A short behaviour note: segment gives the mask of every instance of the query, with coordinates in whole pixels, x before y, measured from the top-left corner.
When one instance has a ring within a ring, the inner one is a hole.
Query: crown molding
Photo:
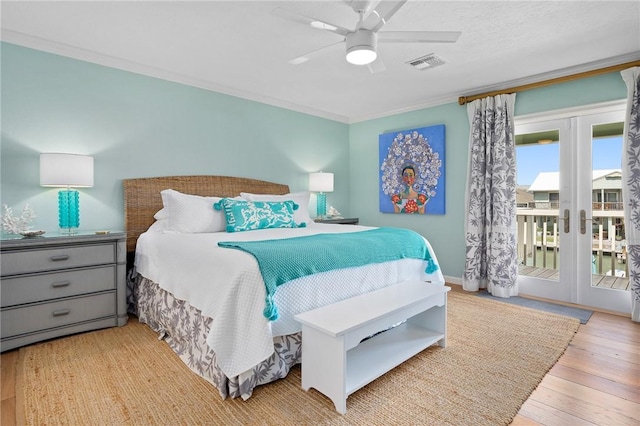
[[[417,104],[403,108],[386,112],[382,114],[364,116],[349,120],[349,124],[387,117],[393,115],[409,112],[454,102],[457,103],[460,96],[471,96],[475,94],[480,93],[505,90],[511,87],[515,87],[579,73],[640,60],[640,52],[635,52],[629,54],[605,59],[549,72],[538,74],[515,80],[512,80],[489,86],[482,86],[468,91],[462,94],[453,94],[430,100],[429,102]]]
[[[628,54],[604,59],[570,67],[563,68],[514,80],[508,81],[493,85],[475,88],[458,95],[462,97],[467,96],[472,96],[479,93],[508,90],[509,88],[537,83],[547,80],[550,80],[590,71],[635,61],[640,60],[640,52],[635,52]]]
[[[112,56],[45,39],[6,29],[2,29],[1,34],[2,41],[37,50],[117,69],[173,82],[269,105],[313,116],[347,124],[351,124],[383,118],[446,104],[456,102],[460,96],[470,96],[474,94],[501,90],[551,79],[634,61],[640,59],[640,52],[637,52],[535,75],[488,86],[482,86],[461,93],[453,93],[421,103],[386,111],[382,113],[356,117],[349,117],[288,102],[235,88],[231,88],[177,73]]]

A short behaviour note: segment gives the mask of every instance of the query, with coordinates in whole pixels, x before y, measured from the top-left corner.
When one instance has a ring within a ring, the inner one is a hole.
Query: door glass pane
[[[559,130],[552,130],[543,132],[516,135],[517,194],[518,248],[519,270],[520,275],[558,281],[559,277],[560,254],[559,203],[560,180],[559,173]]]
[[[617,290],[628,290],[629,285],[623,208],[622,197],[622,182],[621,167],[623,122],[593,126],[592,142],[592,179],[591,183],[592,199],[592,220],[591,224],[592,242],[592,286]]]

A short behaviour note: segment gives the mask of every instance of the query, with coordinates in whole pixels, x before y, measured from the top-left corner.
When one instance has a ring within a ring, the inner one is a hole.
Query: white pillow
[[[155,222],[144,232],[147,232],[164,233],[165,229],[164,230],[165,221],[160,220]]]
[[[294,213],[294,220],[296,224],[305,223],[309,224],[313,222],[309,213],[309,209],[310,193],[307,191],[300,191],[302,192],[291,193],[283,195],[261,194],[254,194],[241,192],[240,196],[246,200],[251,201],[284,201],[291,200],[298,204],[298,208]]]
[[[168,214],[166,209],[163,207],[162,209],[155,213],[154,218],[157,221],[167,218]]]
[[[153,230],[157,232],[163,232],[166,224],[168,215],[167,211],[164,207],[154,214],[155,222],[146,230],[148,231]]]
[[[218,197],[206,197],[181,193],[171,189],[161,191],[164,208],[156,214],[165,223],[164,232],[196,233],[219,232],[225,231],[226,226],[225,217],[223,212],[217,211],[213,208],[213,204],[218,202],[222,199]]]

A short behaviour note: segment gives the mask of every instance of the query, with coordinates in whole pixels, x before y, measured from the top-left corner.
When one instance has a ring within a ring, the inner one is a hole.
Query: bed
[[[223,398],[249,398],[256,387],[286,376],[290,369],[301,361],[301,344],[300,325],[292,319],[295,314],[409,279],[419,279],[445,285],[431,246],[422,236],[417,237],[424,243],[426,255],[380,261],[371,264],[355,263],[334,269],[329,266],[322,268],[315,264],[305,274],[280,280],[277,287],[270,287],[271,279],[257,253],[246,248],[266,247],[276,262],[286,258],[275,270],[290,269],[296,256],[286,250],[303,253],[302,247],[322,238],[322,250],[312,250],[313,255],[300,256],[305,263],[309,257],[316,257],[313,262],[329,258],[341,250],[366,251],[349,249],[350,240],[385,232],[394,234],[405,230],[381,229],[355,225],[316,224],[308,217],[308,192],[290,193],[288,185],[247,178],[222,176],[172,176],[123,180],[128,260],[128,310],[159,334],[190,369],[214,385]],[[283,209],[285,219],[245,231],[238,222],[230,229],[234,208]],[[324,264],[338,264],[341,259],[333,258]],[[212,204],[217,204],[219,212],[212,208]]]

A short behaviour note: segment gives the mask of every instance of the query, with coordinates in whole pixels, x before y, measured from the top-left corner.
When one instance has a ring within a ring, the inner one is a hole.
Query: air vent
[[[409,65],[419,70],[427,70],[442,65],[446,63],[443,59],[434,54],[429,54],[427,55],[407,62]]]

